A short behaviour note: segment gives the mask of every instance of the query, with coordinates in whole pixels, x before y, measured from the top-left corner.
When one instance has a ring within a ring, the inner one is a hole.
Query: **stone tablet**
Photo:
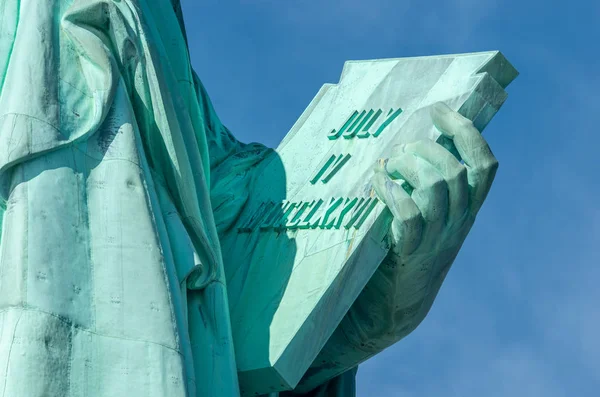
[[[346,62],[339,84],[325,84],[276,150],[278,155],[262,167],[255,182],[258,186],[233,231],[224,238],[237,240],[232,246],[252,247],[254,254],[224,252],[227,263],[236,262],[235,271],[228,275],[232,323],[242,395],[256,395],[295,387],[389,250],[385,238],[391,216],[372,191],[370,180],[376,160],[391,156],[395,145],[427,138],[441,139],[430,117],[429,106],[441,100],[471,120],[481,132],[507,98],[505,87],[517,76],[517,72],[499,51],[468,54]]]

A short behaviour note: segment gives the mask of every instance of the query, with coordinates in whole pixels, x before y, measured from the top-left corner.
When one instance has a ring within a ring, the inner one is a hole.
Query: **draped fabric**
[[[227,290],[218,235],[234,223],[250,193],[251,171],[273,151],[259,144],[240,144],[218,119],[201,83],[191,69],[179,3],[165,0],[1,0],[0,5],[0,183],[3,215],[0,251],[0,397],[93,396],[219,396],[239,396]],[[354,370],[342,389],[339,378],[310,395],[353,395]]]
[[[206,106],[197,96],[198,82],[191,71],[186,45],[177,16],[169,1],[52,0],[41,3],[33,0],[4,0],[0,5],[0,177],[5,205],[0,263],[0,396],[235,396],[239,394],[228,313],[227,295],[217,231],[210,200],[210,152],[221,161],[240,144],[219,147],[204,113]]]

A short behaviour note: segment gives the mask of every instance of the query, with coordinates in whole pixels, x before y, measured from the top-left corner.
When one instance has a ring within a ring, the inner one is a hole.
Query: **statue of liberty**
[[[278,156],[275,151],[258,144],[239,143],[216,115],[203,85],[191,67],[179,0],[3,0],[0,4],[0,182],[3,214],[0,253],[0,397],[116,396],[165,397],[240,397],[231,313],[246,279],[229,277],[241,266],[231,252],[254,252],[252,246],[236,246],[236,238],[226,238],[256,185],[254,171]],[[498,164],[483,137],[470,121],[440,103],[432,109],[432,123],[454,144],[462,161],[436,141],[423,140],[399,149],[395,155],[381,161],[372,176],[373,188],[393,216],[387,235],[391,249],[295,390],[275,391],[269,396],[353,396],[356,366],[415,330],[427,313],[490,188]],[[410,189],[393,182],[401,176]]]

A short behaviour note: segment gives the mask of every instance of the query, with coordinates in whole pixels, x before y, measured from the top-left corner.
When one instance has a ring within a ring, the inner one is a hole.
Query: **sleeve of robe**
[[[69,388],[75,395],[190,396],[204,395],[239,396],[219,241],[210,202],[210,163],[206,134],[185,43],[169,0],[48,0],[2,0],[0,8],[0,196],[9,203],[4,214],[0,264],[0,363],[5,369],[0,385],[10,397],[58,396]]]

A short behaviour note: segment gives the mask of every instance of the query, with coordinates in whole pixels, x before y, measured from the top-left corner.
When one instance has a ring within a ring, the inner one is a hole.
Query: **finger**
[[[437,170],[446,182],[448,190],[448,210],[447,219],[449,223],[462,217],[466,211],[469,199],[468,185],[466,168],[462,165],[454,155],[442,146],[431,140],[426,139],[418,141],[405,145],[403,150],[425,160]]]
[[[498,167],[498,162],[486,141],[471,121],[451,109],[441,101],[432,106],[431,114],[434,124],[443,134],[452,139],[456,148],[467,167],[467,172],[470,194],[470,210],[476,213],[483,203],[490,189]]]
[[[448,210],[448,188],[444,179],[436,169],[426,161],[409,153],[403,153],[386,161],[383,168],[392,179],[399,178],[406,180],[414,189],[411,196],[419,209],[425,221],[425,232],[429,237],[438,234],[444,225],[447,218]]]
[[[415,251],[420,244],[422,236],[423,220],[420,212],[417,206],[408,193],[397,183],[392,180],[389,176],[382,172],[376,171],[372,179],[373,186],[377,195],[392,213],[393,218],[391,230],[393,239],[396,244],[396,249],[399,254],[408,255]]]

